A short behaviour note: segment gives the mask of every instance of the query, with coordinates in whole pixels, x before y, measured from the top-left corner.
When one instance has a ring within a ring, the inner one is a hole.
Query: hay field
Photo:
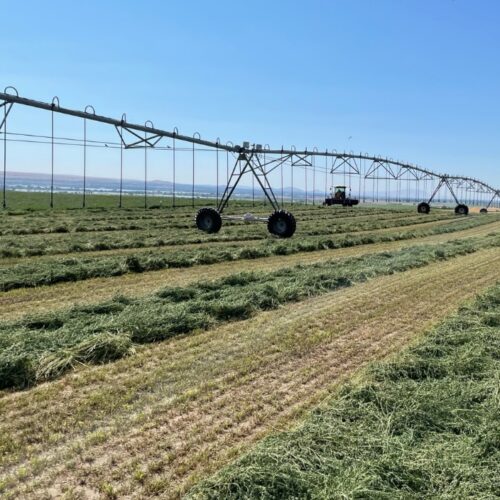
[[[338,394],[349,381],[361,379],[374,361],[396,358],[464,304],[500,281],[500,213],[458,217],[450,210],[434,210],[428,215],[418,215],[413,207],[360,206],[353,208],[296,205],[292,210],[298,221],[297,235],[287,241],[270,237],[264,224],[226,223],[218,235],[201,234],[194,226],[192,208],[53,210],[15,208],[0,214],[0,495],[6,498],[141,498],[155,496],[178,498],[185,494],[216,498],[224,490],[226,478],[238,473],[239,459],[267,437],[309,421],[311,410]],[[269,214],[269,206],[248,207],[241,203],[231,206],[232,213]],[[252,498],[257,496],[255,482],[233,479]]]

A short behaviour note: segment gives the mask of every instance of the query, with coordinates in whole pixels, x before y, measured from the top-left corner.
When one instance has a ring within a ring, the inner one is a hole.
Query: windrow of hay
[[[28,263],[22,263],[0,268],[0,291],[7,291],[18,288],[26,288],[65,282],[75,282],[94,278],[119,276],[129,273],[139,273],[170,268],[181,268],[247,259],[265,258],[274,255],[289,255],[297,253],[338,248],[343,248],[360,245],[411,239],[432,235],[450,233],[496,222],[498,217],[477,217],[462,220],[454,220],[446,224],[404,231],[378,233],[348,234],[338,238],[330,236],[311,236],[298,238],[286,241],[267,238],[265,241],[243,246],[241,244],[212,246],[208,248],[188,248],[173,250],[150,250],[146,252],[132,253],[127,255],[55,257]]]
[[[65,226],[51,228],[51,233],[5,234],[0,241],[0,260],[18,260],[26,257],[89,253],[109,251],[150,249],[168,247],[183,247],[210,243],[241,244],[245,242],[266,242],[272,239],[267,232],[264,224],[255,224],[231,223],[224,225],[220,233],[208,235],[199,233],[192,220],[182,228],[173,227],[159,218],[152,227],[142,227],[142,221],[138,219],[135,230],[120,228],[119,223],[114,230],[77,231],[78,227],[73,230],[63,230]],[[441,211],[429,216],[395,213],[389,210],[381,214],[364,212],[368,215],[354,217],[324,212],[314,213],[311,208],[303,215],[299,215],[301,223],[297,231],[302,237],[337,235],[345,233],[359,233],[369,231],[424,226],[435,223],[444,223],[459,220],[451,212]],[[13,231],[30,231],[30,227],[26,227],[26,220],[20,220]],[[474,217],[486,222],[495,216],[484,217]],[[0,216],[0,227],[5,218]],[[40,220],[41,230],[45,223]],[[113,216],[110,216],[110,223],[113,224]]]
[[[261,224],[248,226],[238,224],[224,227],[220,234],[207,235],[201,234],[194,226],[181,230],[164,225],[154,229],[128,230],[119,230],[103,232],[75,233],[56,233],[28,235],[20,237],[16,235],[2,237],[0,244],[0,255],[7,263],[18,262],[24,257],[47,255],[73,254],[69,257],[77,257],[82,253],[96,253],[123,250],[138,250],[191,245],[197,245],[216,242],[237,245],[245,242],[266,243],[272,240]],[[438,222],[444,223],[456,220],[451,214],[444,212],[428,217],[394,214],[390,211],[385,214],[354,218],[350,217],[331,218],[331,214],[325,214],[309,220],[310,214],[301,218],[304,223],[299,232],[304,238],[313,235],[326,236],[336,234],[353,233],[402,227],[426,225]],[[480,217],[481,222],[487,222],[491,218]],[[22,230],[26,222],[22,221],[18,229]]]
[[[104,494],[103,486],[119,498],[147,498],[153,495],[175,499],[195,483],[227,465],[259,439],[278,429],[284,430],[299,422],[305,413],[371,361],[396,353],[476,294],[500,280],[500,254],[497,248],[491,248],[457,258],[441,261],[403,273],[381,276],[361,284],[284,305],[277,310],[263,311],[247,320],[222,324],[215,328],[139,348],[136,355],[103,365],[80,369],[57,380],[20,392],[0,391],[0,404],[4,418],[0,424],[0,490],[5,498],[38,498],[42,497],[97,498]]]
[[[107,302],[39,315],[28,316],[16,321],[0,323],[0,388],[23,387],[58,376],[63,372],[79,363],[101,363],[118,358],[131,352],[134,344],[160,341],[176,335],[209,328],[223,322],[248,318],[259,311],[274,309],[287,302],[299,301],[311,296],[321,294],[378,276],[396,273],[488,248],[500,246],[500,236],[491,236],[450,242],[438,245],[425,245],[389,252],[370,254],[359,257],[297,266],[272,272],[248,272],[231,275],[214,281],[196,283],[188,287],[162,289],[154,295],[134,299],[121,297]]]
[[[4,320],[13,320],[21,317],[29,312],[33,314],[48,311],[59,310],[79,305],[98,303],[113,299],[118,289],[124,296],[137,297],[153,293],[167,284],[171,286],[187,286],[199,280],[202,273],[204,280],[215,279],[235,272],[235,265],[248,265],[248,262],[228,261],[201,267],[197,266],[182,268],[169,268],[151,272],[131,273],[109,278],[96,278],[85,281],[68,282],[33,288],[20,288],[6,292],[0,292],[0,307]],[[310,252],[301,252],[288,255],[273,255],[259,259],[253,259],[252,270],[267,271],[293,266],[299,263],[310,264],[330,260],[335,260],[384,251],[393,251],[410,245],[435,244],[453,240],[464,239],[500,233],[500,220],[490,224],[483,224],[463,230],[423,236],[410,240],[401,240],[362,245],[356,245],[344,248],[327,250],[323,249]],[[459,224],[463,221],[458,221],[454,224]],[[451,223],[447,229],[452,229]]]
[[[126,216],[116,212],[110,212],[107,218],[86,217],[84,212],[67,212],[64,217],[48,217],[43,212],[31,217],[0,217],[2,242],[0,256],[5,248],[18,256],[31,255],[38,249],[42,254],[66,252],[74,240],[78,246],[74,251],[84,251],[89,248],[80,245],[82,241],[90,243],[106,242],[120,249],[128,244],[139,243],[139,238],[159,236],[166,233],[170,236],[164,243],[171,245],[183,245],[186,238],[203,239],[193,224],[193,213],[187,215],[167,213],[157,214],[153,217],[144,217],[144,211],[136,211]],[[428,221],[452,219],[455,215],[450,211],[440,211],[424,217],[415,214],[407,209],[401,210],[368,208],[354,211],[320,210],[309,207],[305,209],[298,209],[293,212],[308,224],[302,229],[305,235],[308,231],[327,230],[341,233],[347,224],[354,232],[375,227],[390,227]],[[226,221],[222,235],[212,235],[216,242],[221,236],[238,240],[250,231],[254,238],[264,238],[266,234],[261,225],[247,226],[238,221]],[[38,245],[42,238],[51,243],[44,249]],[[22,241],[29,244],[23,246],[15,243],[20,241],[16,236],[21,236]],[[263,212],[261,216],[266,216],[269,212]]]
[[[436,329],[420,343],[392,362],[373,364],[361,383],[345,387],[338,395],[315,410],[299,428],[267,438],[246,455],[194,488],[187,497],[194,499],[357,498],[496,498],[499,492],[500,432],[499,380],[500,376],[500,286],[497,285],[473,304],[464,308],[454,317]]]

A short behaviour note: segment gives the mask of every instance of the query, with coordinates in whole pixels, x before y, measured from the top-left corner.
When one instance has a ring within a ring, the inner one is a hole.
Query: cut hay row
[[[181,246],[209,242],[230,242],[271,240],[264,224],[254,224],[248,225],[241,223],[223,227],[220,233],[209,235],[201,234],[192,223],[183,230],[165,227],[155,229],[130,231],[126,230],[87,234],[58,232],[40,235],[3,236],[0,243],[0,257],[7,259],[35,256],[130,248]],[[392,213],[380,217],[371,215],[366,219],[354,222],[348,219],[336,219],[330,215],[326,217],[315,217],[299,226],[297,234],[304,236],[322,236],[350,232],[360,232],[385,228],[410,226],[442,220],[452,220],[456,217],[451,213],[445,211],[432,215],[426,216],[410,214],[396,216]]]
[[[212,327],[221,323],[249,318],[260,311],[274,309],[285,303],[301,301],[310,296],[322,294],[368,280],[381,275],[402,272],[484,249],[500,247],[500,236],[489,236],[448,242],[438,245],[421,245],[390,252],[368,254],[364,256],[297,266],[269,272],[245,272],[230,275],[215,281],[199,281],[188,287],[170,287],[159,290],[154,295],[137,298],[118,297],[108,302],[53,312],[42,315],[27,316],[15,322],[0,322],[0,389],[30,386],[39,382],[52,379],[83,363],[105,363],[133,353],[134,345],[161,341],[174,336]]]
[[[75,231],[76,227],[102,227],[111,223],[128,224],[136,222],[146,227],[150,224],[154,225],[182,221],[192,221],[194,213],[192,208],[185,210],[173,210],[147,211],[143,209],[127,210],[112,210],[98,211],[88,210],[72,211],[68,210],[36,211],[13,214],[8,211],[0,213],[0,220],[2,224],[2,235],[19,230],[16,234],[29,234],[31,230],[51,232],[59,226],[64,226],[67,232]],[[332,207],[326,208],[301,205],[294,208],[293,213],[300,217],[323,216],[332,216],[336,218],[349,218],[356,219],[375,215],[386,216],[390,214],[396,215],[415,214],[415,207],[403,207],[375,206],[357,207],[353,210],[345,207]],[[250,211],[256,214],[265,216],[269,214],[269,207],[260,206],[254,207],[250,206],[237,209],[231,209],[232,213],[241,215]]]
[[[106,231],[113,232],[119,230],[142,230],[164,228],[175,229],[192,227],[195,212],[191,211],[185,214],[158,212],[149,215],[139,210],[124,216],[124,213],[110,211],[103,215],[96,216],[85,211],[75,212],[68,211],[58,217],[55,213],[49,215],[42,212],[28,216],[8,217],[4,213],[0,213],[1,229],[1,235],[13,234],[23,236],[58,233],[62,234]],[[369,208],[352,210],[346,209],[320,209],[312,207],[305,208],[301,210],[294,210],[294,214],[302,220],[319,220],[323,219],[348,220],[355,222],[365,221],[375,216],[381,220],[416,215],[415,210],[395,210],[391,208]],[[265,217],[269,215],[269,209],[252,210],[257,215]],[[441,214],[450,216],[454,212],[447,210],[439,210],[434,215]],[[241,225],[240,220],[227,221],[229,225]],[[242,215],[248,211],[243,210],[238,214]]]
[[[226,464],[260,438],[276,428],[287,428],[346,379],[371,360],[382,358],[395,351],[455,309],[458,305],[500,278],[500,254],[495,248],[400,273],[376,278],[366,283],[282,307],[280,311],[266,311],[247,321],[230,324],[142,349],[134,356],[109,365],[80,371],[56,382],[42,385],[25,392],[4,395],[0,400],[3,417],[1,423],[3,472],[0,478],[5,498],[38,498],[44,495],[97,496],[106,494],[143,497],[158,494],[174,499],[191,485]]]
[[[176,237],[175,244],[170,244],[164,234],[152,237],[148,234],[130,241],[122,234],[112,240],[102,241],[104,240],[81,239],[86,242],[81,244],[72,243],[69,251],[60,247],[44,246],[42,255],[31,255],[33,248],[29,250],[23,249],[28,255],[0,258],[0,269],[18,264],[24,264],[35,262],[49,261],[54,258],[79,258],[112,256],[130,254],[143,254],[160,249],[161,253],[170,252],[180,252],[192,249],[203,249],[251,246],[256,247],[272,245],[277,243],[293,245],[293,240],[279,240],[269,235],[257,238],[251,234],[242,235],[235,239],[231,237],[220,237],[216,235],[217,240],[212,239],[212,235],[203,235],[198,232],[195,236]],[[477,217],[467,219],[467,223],[461,218],[440,218],[432,220],[419,220],[417,224],[405,224],[403,228],[401,226],[359,230],[351,231],[344,227],[340,230],[333,224],[319,236],[309,236],[302,234],[301,239],[306,238],[310,240],[330,237],[341,238],[351,234],[358,236],[374,233],[380,234],[398,231],[422,230],[443,225],[451,228],[455,226],[461,227],[465,223],[469,227],[486,224],[491,224],[500,219],[493,217]],[[75,245],[81,249],[74,252]]]
[[[127,231],[189,229],[193,229],[193,213],[168,215],[164,213],[158,213],[148,217],[139,212],[135,215],[124,217],[119,213],[109,212],[106,217],[85,217],[86,213],[67,213],[65,217],[49,217],[45,214],[39,217],[1,217],[0,236],[16,235],[20,236],[62,234]],[[310,208],[300,211],[293,212],[302,221],[310,221],[332,219],[339,221],[350,220],[357,223],[368,220],[376,216],[378,220],[384,220],[402,218],[416,215],[408,210],[401,211],[375,209],[348,211],[343,211],[326,209],[320,210]],[[266,217],[269,213],[269,209],[264,212],[260,210],[256,211],[255,215]],[[241,221],[227,221],[228,226],[241,225]],[[452,212],[440,210],[437,214],[452,216]]]
[[[498,336],[500,321],[500,284],[437,329],[393,362],[372,364],[365,379],[361,384],[348,387],[313,413],[298,429],[268,438],[247,455],[195,489],[189,499],[333,498],[495,498],[499,491],[499,416],[498,383],[500,375],[500,342]]]
[[[54,311],[73,305],[93,304],[113,299],[118,289],[122,295],[129,297],[138,297],[152,293],[168,283],[172,286],[187,286],[200,279],[201,271],[205,279],[218,279],[235,272],[234,261],[227,261],[216,264],[206,265],[202,267],[174,268],[152,272],[130,273],[114,277],[89,279],[83,283],[79,282],[61,283],[33,288],[15,289],[8,292],[0,293],[0,307],[4,319],[15,319],[29,312],[34,313],[46,311]],[[269,271],[296,265],[300,263],[307,264],[356,256],[383,251],[393,251],[409,245],[432,244],[466,238],[483,236],[500,232],[500,222],[476,225],[476,221],[472,222],[463,220],[442,228],[433,228],[425,231],[404,233],[397,235],[386,234],[381,243],[372,243],[335,249],[323,249],[282,256],[276,255],[252,260],[252,270]]]
[[[450,225],[440,224],[412,232],[401,232],[346,234],[342,237],[309,237],[297,238],[286,241],[271,239],[262,244],[239,246],[215,246],[204,248],[191,248],[183,250],[159,250],[143,253],[108,256],[83,257],[75,258],[57,257],[0,267],[0,291],[7,291],[17,288],[34,287],[62,282],[87,280],[93,278],[118,276],[129,273],[139,273],[170,268],[188,267],[211,264],[220,262],[262,258],[272,255],[284,255],[321,249],[328,249],[413,238],[425,235],[464,229],[484,224],[492,224],[498,220],[492,218],[478,218],[453,220]]]

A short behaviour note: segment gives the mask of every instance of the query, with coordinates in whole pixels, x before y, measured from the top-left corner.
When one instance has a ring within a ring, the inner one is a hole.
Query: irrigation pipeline
[[[243,174],[254,173],[252,185],[255,190],[255,179],[273,207],[280,208],[269,181],[270,174],[276,170],[281,180],[281,203],[284,199],[283,167],[291,168],[291,202],[294,202],[294,172],[296,168],[304,170],[305,201],[308,202],[307,186],[308,175],[312,173],[312,204],[316,201],[317,172],[324,177],[325,198],[327,196],[328,174],[332,184],[339,179],[350,188],[357,178],[360,198],[378,201],[384,198],[381,194],[380,181],[387,201],[396,201],[425,199],[425,205],[439,198],[439,192],[448,191],[442,200],[456,201],[457,206],[469,202],[483,205],[485,209],[500,204],[500,190],[476,178],[465,176],[442,174],[410,163],[374,155],[333,150],[304,149],[298,151],[295,147],[272,149],[267,145],[244,143],[240,145],[202,139],[196,132],[193,136],[180,134],[176,128],[172,131],[157,128],[149,120],[143,125],[128,122],[125,113],[120,120],[97,114],[92,106],[87,106],[83,112],[61,106],[57,96],[49,103],[21,97],[15,88],[8,86],[0,96],[0,138],[3,143],[3,203],[5,208],[5,198],[7,167],[7,142],[50,143],[52,148],[52,178],[51,193],[53,193],[54,151],[55,146],[79,146],[84,148],[84,178],[86,170],[86,151],[88,147],[119,149],[121,157],[121,172],[123,172],[123,150],[138,148],[144,148],[145,202],[147,206],[147,149],[172,150],[174,169],[173,197],[175,201],[175,152],[188,151],[192,152],[192,199],[194,207],[196,152],[211,151],[216,152],[217,174],[219,179],[219,153],[226,153],[226,188],[221,198],[217,192],[218,209],[222,212]],[[15,104],[50,112],[52,126],[51,135],[19,134],[7,130],[9,116]],[[54,116],[60,114],[82,119],[84,126],[84,139],[54,136]],[[97,122],[112,126],[116,132],[118,141],[100,141],[87,139],[87,122]],[[231,172],[228,155],[234,155],[235,162]],[[163,138],[171,139],[171,145],[160,144]],[[390,189],[391,181],[396,183],[395,195]],[[404,182],[406,182],[406,196],[404,196]],[[123,181],[120,177],[120,187]]]

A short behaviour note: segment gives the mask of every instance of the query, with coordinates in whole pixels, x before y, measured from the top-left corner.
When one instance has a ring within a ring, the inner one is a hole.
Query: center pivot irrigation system
[[[91,146],[87,138],[87,121],[99,122],[114,127],[119,139],[118,147],[123,155],[123,149],[145,148],[161,149],[161,139],[172,139],[173,148],[168,146],[174,155],[174,169],[176,143],[183,143],[193,148],[193,201],[194,197],[194,156],[195,146],[218,152],[224,152],[234,160],[232,170],[228,168],[225,188],[221,197],[217,196],[216,208],[204,207],[198,210],[195,220],[198,228],[208,233],[215,233],[220,230],[223,220],[242,220],[246,222],[266,222],[270,233],[282,238],[291,237],[296,229],[296,220],[290,212],[284,209],[283,167],[291,167],[291,205],[294,201],[293,174],[295,167],[305,171],[305,202],[308,203],[308,174],[312,171],[312,204],[316,203],[317,188],[316,173],[324,175],[325,205],[336,204],[333,197],[327,197],[328,176],[343,176],[344,200],[355,201],[345,196],[346,182],[349,188],[358,181],[359,193],[366,200],[367,184],[373,201],[379,201],[379,182],[385,183],[386,201],[403,202],[421,201],[417,207],[419,213],[426,214],[430,212],[432,202],[438,198],[440,192],[447,191],[456,205],[455,210],[456,215],[466,215],[470,212],[467,203],[481,205],[480,213],[486,213],[490,207],[500,203],[500,191],[475,178],[437,173],[415,165],[378,156],[315,149],[298,151],[293,147],[289,149],[272,149],[268,146],[246,142],[241,145],[204,140],[197,133],[192,137],[154,127],[150,121],[140,125],[127,122],[125,114],[118,120],[96,114],[93,106],[88,106],[82,111],[61,107],[57,96],[49,103],[20,97],[15,87],[7,87],[0,95],[0,134],[3,139],[3,206],[6,207],[7,160],[7,141],[11,140],[11,133],[7,130],[8,120],[14,104],[49,111],[52,120],[51,136],[43,136],[52,146],[52,166],[51,207],[53,203],[54,114],[59,114],[72,116],[83,120],[84,138],[77,144],[84,149],[84,165],[86,165],[86,148]],[[249,213],[242,216],[227,216],[224,212],[240,181],[245,174],[251,174],[274,211],[267,217],[256,217]],[[279,201],[270,182],[270,175],[274,172],[281,177],[281,196]],[[85,206],[85,171],[84,167],[83,188],[83,206]],[[145,176],[145,201],[147,192],[147,185]],[[341,202],[345,206],[356,204]],[[174,193],[175,198],[175,174],[174,170]],[[406,182],[406,197],[403,191]],[[120,204],[121,200],[121,184],[120,180]],[[390,186],[395,187],[391,192]]]

